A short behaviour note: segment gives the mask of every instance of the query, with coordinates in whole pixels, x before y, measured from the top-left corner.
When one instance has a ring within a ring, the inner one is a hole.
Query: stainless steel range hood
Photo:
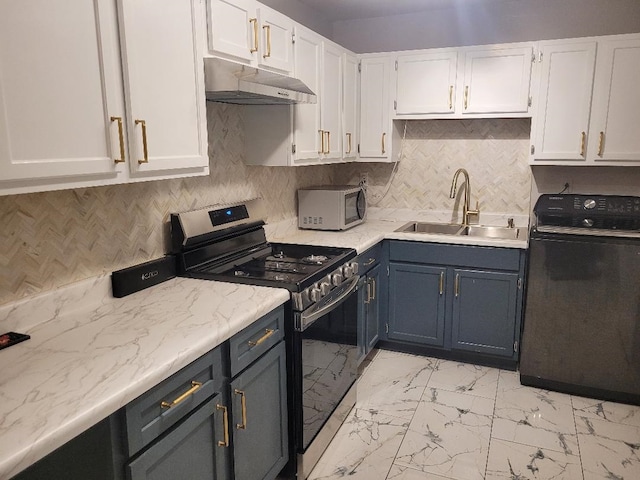
[[[316,95],[300,80],[280,74],[253,67],[246,66],[217,58],[204,58],[205,76],[205,88],[207,100],[217,102],[252,105],[281,105],[303,103],[310,103],[315,104],[317,100]]]

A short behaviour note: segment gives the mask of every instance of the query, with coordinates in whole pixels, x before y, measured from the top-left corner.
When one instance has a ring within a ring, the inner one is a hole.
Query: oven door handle
[[[301,313],[298,328],[299,331],[303,331],[319,318],[330,312],[346,301],[351,294],[357,289],[359,278],[358,276],[354,276],[349,282],[344,284],[337,288],[328,295],[322,299],[322,301],[313,306],[306,311]]]

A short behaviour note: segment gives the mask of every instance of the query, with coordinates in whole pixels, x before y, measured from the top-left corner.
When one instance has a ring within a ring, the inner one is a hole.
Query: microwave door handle
[[[364,189],[362,187],[358,193],[357,197],[356,198],[356,209],[359,219],[364,219],[364,217],[366,213],[366,194]],[[361,198],[363,202],[362,206],[361,203]],[[363,211],[361,211],[361,206]]]
[[[350,295],[357,289],[357,285],[359,280],[359,276],[354,276],[346,286],[342,286],[335,290],[335,292],[340,292],[341,288],[345,290],[337,297],[325,305],[317,304],[318,308],[311,308],[311,313],[302,312],[300,319],[300,331],[303,331],[318,319],[330,312],[345,302]]]

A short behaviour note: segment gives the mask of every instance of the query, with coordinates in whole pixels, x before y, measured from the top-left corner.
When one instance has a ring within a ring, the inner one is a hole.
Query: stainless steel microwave
[[[345,230],[363,222],[366,214],[366,198],[364,189],[359,186],[346,185],[348,186],[322,186],[303,189],[298,190],[298,226],[302,229],[329,230]]]

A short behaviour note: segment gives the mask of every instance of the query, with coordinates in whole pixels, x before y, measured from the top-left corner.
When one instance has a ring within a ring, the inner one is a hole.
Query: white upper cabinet
[[[376,161],[391,161],[391,132],[392,124],[391,117],[390,90],[392,86],[391,70],[393,69],[393,61],[391,56],[361,57],[361,90],[360,113],[360,159],[370,158]]]
[[[450,114],[454,113],[457,65],[458,55],[457,51],[446,50],[429,53],[399,55],[397,59],[397,70],[396,115]]]
[[[342,98],[343,76],[343,65],[342,60],[343,50],[324,40],[323,45],[322,78],[321,105],[321,127],[324,137],[322,148],[324,160],[340,160],[342,156]]]
[[[531,164],[584,165],[640,165],[640,137],[637,132],[640,121],[640,92],[636,86],[640,72],[640,34],[540,42],[541,63],[539,93],[535,96],[536,102],[532,126]]]
[[[343,156],[344,159],[357,159],[357,147],[359,139],[358,134],[359,100],[359,71],[358,60],[356,56],[351,54],[345,53],[343,56],[343,68],[344,72],[343,81],[343,121],[342,128],[343,134],[342,138]]]
[[[0,2],[0,194],[19,193],[101,185],[134,181],[207,174],[208,166],[203,71],[199,38],[196,32],[202,6],[199,0],[180,2],[157,0],[142,3],[125,0],[98,0],[91,2],[76,0],[44,0],[28,2]]]
[[[464,114],[527,114],[529,107],[529,94],[533,54],[532,45],[522,47],[512,47],[484,49],[469,49],[464,55],[464,72],[462,94],[459,100],[462,107],[460,111]]]
[[[43,0],[27,2],[0,2],[0,193],[8,193],[63,188],[67,177],[77,176],[93,180],[115,179],[123,176],[122,156],[119,146],[118,121],[111,121],[110,116],[123,121],[125,116],[118,51],[116,8],[112,1]]]
[[[587,137],[591,110],[591,100],[596,54],[596,41],[571,41],[569,42],[545,42],[540,44],[540,85],[538,91],[534,96],[536,104],[532,129],[532,157],[537,160],[551,160],[582,161],[586,158]]]
[[[636,35],[617,39],[604,39],[598,43],[598,57],[594,85],[592,117],[586,160],[604,164],[640,164],[640,88],[638,88],[640,76],[640,36]]]
[[[181,1],[167,0],[157,0],[142,2],[119,0],[121,24],[121,37],[125,84],[130,151],[131,160],[129,164],[134,175],[160,171],[208,167],[206,121],[202,53],[196,29],[198,0]]]
[[[208,5],[209,51],[214,55],[230,58],[254,66],[258,66],[281,71],[288,74],[293,72],[293,59],[292,38],[294,22],[288,17],[253,0],[209,0]]]

